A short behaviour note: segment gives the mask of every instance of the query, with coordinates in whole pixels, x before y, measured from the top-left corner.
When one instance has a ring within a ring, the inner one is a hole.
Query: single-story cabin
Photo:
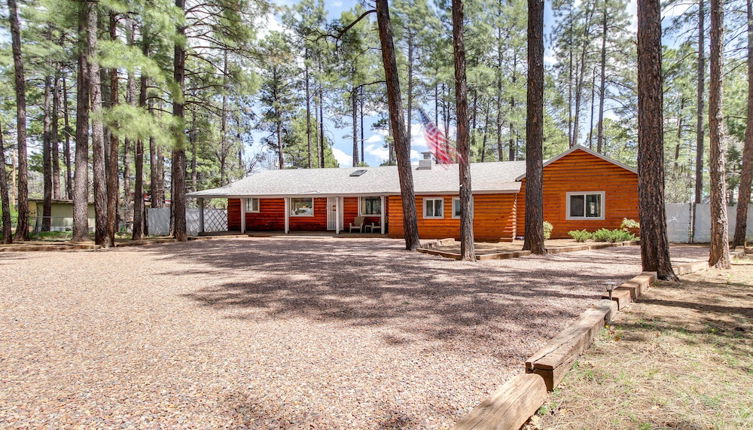
[[[223,187],[190,193],[189,197],[201,199],[218,198],[227,199],[228,230],[247,232],[260,231],[350,231],[350,225],[361,219],[366,230],[398,238],[403,236],[403,217],[397,168],[393,166],[372,167],[266,170]],[[571,230],[581,229],[618,228],[624,218],[638,219],[638,179],[636,170],[584,147],[576,146],[544,163],[543,184],[544,219],[553,225],[552,238],[566,238]],[[525,161],[472,163],[471,174],[474,201],[474,233],[477,240],[490,241],[509,241],[524,235],[525,215]],[[428,156],[413,167],[413,174],[419,233],[422,239],[459,237],[458,165],[435,165]]]

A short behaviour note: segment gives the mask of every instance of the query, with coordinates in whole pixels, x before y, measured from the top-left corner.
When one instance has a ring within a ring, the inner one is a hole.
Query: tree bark
[[[135,177],[134,182],[133,213],[132,240],[139,240],[143,239],[145,230],[144,221],[144,196],[143,175],[144,143],[141,138],[135,141],[134,158]],[[155,208],[155,200],[158,200],[160,193],[156,192],[155,184],[159,184],[157,166],[157,157],[155,153],[154,142],[150,139],[151,174],[150,179],[150,195],[151,207]],[[140,85],[138,101],[139,107],[143,110],[147,110],[148,77],[142,73],[139,80]],[[149,55],[150,48],[149,39],[150,35],[142,27],[142,52],[145,56]],[[162,201],[159,199],[157,207],[162,207]]]
[[[698,49],[697,72],[697,104],[696,127],[696,147],[695,180],[695,204],[702,203],[703,187],[704,142],[704,119],[705,75],[705,49],[704,45],[705,39],[705,19],[704,0],[699,0],[698,31]]]
[[[61,199],[60,180],[59,137],[60,87],[60,73],[58,68],[55,73],[52,90],[52,102],[51,125],[51,145],[52,167],[52,199]]]
[[[51,228],[52,204],[52,171],[51,148],[51,110],[52,76],[49,75],[44,78],[43,118],[43,137],[42,141],[43,153],[43,207],[41,231],[45,232],[49,232]]]
[[[606,81],[605,77],[606,61],[606,46],[608,26],[608,0],[603,0],[602,23],[602,36],[600,58],[600,71],[599,102],[597,142],[597,152],[602,153],[604,149],[604,126],[603,128]]]
[[[173,100],[173,115],[176,119],[177,125],[175,132],[175,143],[172,156],[172,171],[171,182],[173,191],[172,200],[172,205],[174,217],[174,236],[177,241],[187,241],[186,219],[185,172],[185,139],[184,108],[185,73],[185,63],[186,55],[185,46],[177,42],[174,47],[174,79],[177,88]],[[178,23],[175,30],[180,40],[185,36],[185,27]],[[175,0],[175,6],[180,9],[181,14],[185,14],[185,0]]]
[[[580,55],[580,62],[578,67],[579,71],[576,83],[575,98],[575,115],[573,127],[573,137],[572,146],[579,145],[580,129],[580,114],[582,103],[582,96],[586,66],[586,55],[588,51],[589,43],[588,39],[590,32],[591,18],[593,14],[593,8],[589,8],[586,17],[583,33],[583,44]]]
[[[748,207],[750,203],[751,187],[753,180],[753,4],[750,0],[746,2],[748,40],[747,53],[747,76],[748,84],[747,107],[747,118],[744,147],[742,157],[742,165],[738,196],[738,203],[736,215],[736,227],[734,237],[734,246],[745,246],[746,238]]]
[[[710,13],[710,74],[709,97],[709,123],[710,139],[709,152],[711,229],[709,265],[718,268],[730,268],[730,263],[727,210],[726,201],[727,190],[725,165],[726,151],[726,144],[724,137],[722,111],[722,78],[723,56],[723,11],[722,0],[711,0]]]
[[[2,166],[0,166],[0,209],[2,212],[2,243],[7,244],[11,244],[13,240],[12,231],[11,210],[10,205],[8,181],[5,166],[5,156],[2,123],[0,120],[0,160],[2,160]]]
[[[309,59],[308,48],[306,48],[304,55],[304,79],[305,87],[306,109],[306,124],[307,146],[307,168],[312,168],[312,155],[311,132],[311,123],[310,82],[308,61]]]
[[[414,52],[415,48],[414,39],[414,35],[411,29],[409,28],[407,38],[408,57],[407,72],[408,70],[407,79],[407,119],[406,124],[407,132],[408,146],[410,149],[412,137],[412,120],[413,100],[414,90],[413,92],[414,82]]]
[[[320,156],[319,160],[320,164],[319,168],[325,168],[325,146],[324,123],[324,113],[323,106],[324,102],[323,95],[323,83],[320,79],[318,90],[319,100],[318,99],[319,105],[319,148]],[[324,73],[323,72],[321,61],[321,58],[318,58],[318,65],[320,74]]]
[[[353,86],[351,89],[351,100],[352,132],[353,152],[352,157],[352,161],[353,167],[358,166],[359,162],[358,126],[358,116],[357,118],[358,107],[357,88]]]
[[[671,264],[667,234],[664,195],[663,109],[663,101],[661,63],[661,9],[659,0],[638,0],[637,7],[638,28],[637,33],[638,73],[638,139],[639,203],[642,267],[644,271],[657,272],[658,279],[669,280],[677,280]]]
[[[93,193],[94,197],[95,225],[95,244],[105,245],[107,234],[107,198],[106,179],[104,130],[102,122],[96,115],[102,110],[102,94],[99,63],[92,60],[89,64],[91,108],[93,115],[91,119]],[[89,37],[89,43],[93,59],[96,54],[98,22],[97,13],[98,1],[92,1],[92,17],[89,21],[89,28],[87,33]]]
[[[409,143],[406,136],[399,81],[399,73],[396,62],[392,28],[390,20],[388,0],[376,0],[377,19],[386,84],[391,130],[394,143],[400,184],[404,223],[404,235],[407,250],[415,251],[419,245],[419,238],[416,213],[416,205],[410,155]]]
[[[463,0],[452,0],[452,24],[455,80],[455,92],[457,125],[456,130],[457,134],[456,141],[458,153],[460,217],[461,259],[467,261],[476,261],[473,228],[473,199],[471,179],[468,119],[468,111],[466,66],[464,36],[464,9]]]
[[[515,161],[517,157],[517,145],[515,139],[515,129],[513,119],[513,112],[515,108],[516,102],[514,95],[512,95],[510,99],[510,111],[509,134],[508,161]],[[512,84],[514,88],[517,80],[517,51],[513,51],[512,78]]]
[[[17,150],[18,154],[17,207],[17,225],[15,235],[16,240],[28,240],[29,236],[28,177],[28,159],[26,137],[26,90],[23,58],[21,50],[21,39],[19,18],[16,0],[8,0],[12,53],[14,65],[14,75],[16,106]]]
[[[543,62],[544,52],[543,31],[544,25],[544,0],[528,0],[528,28],[527,32],[528,56],[526,143],[525,226],[525,232],[523,250],[529,250],[535,254],[546,254],[543,223],[543,130],[544,66]]]
[[[88,241],[88,174],[89,152],[89,123],[91,100],[90,94],[91,88],[91,76],[89,64],[89,59],[93,58],[96,34],[96,15],[94,3],[86,1],[81,3],[79,26],[79,34],[84,38],[78,60],[76,115],[76,129],[75,168],[73,190],[73,223],[72,242]],[[90,34],[94,28],[94,34]]]
[[[115,133],[110,132],[106,182],[107,198],[106,236],[103,243],[104,247],[115,246],[115,235],[117,231],[119,186],[118,171],[119,140]],[[110,82],[110,108],[119,104],[119,81],[117,68],[113,68],[109,70]],[[117,23],[118,19],[116,14],[111,12],[109,15],[109,28],[110,38],[113,42],[118,39],[117,30]]]
[[[66,198],[73,201],[73,170],[71,160],[71,147],[70,142],[71,130],[69,120],[68,101],[68,97],[66,75],[63,73],[62,80],[63,106],[64,134],[65,136],[64,147],[64,161],[66,169]]]

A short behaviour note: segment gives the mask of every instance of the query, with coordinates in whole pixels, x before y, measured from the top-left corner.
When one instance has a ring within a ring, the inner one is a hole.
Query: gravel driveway
[[[0,427],[62,426],[164,428],[301,428],[332,429],[447,428],[512,375],[523,370],[521,362],[601,294],[605,282],[628,279],[640,270],[638,247],[620,248],[471,264],[401,251],[402,242],[386,239],[308,238],[214,239],[187,243],[91,252],[0,253]],[[683,248],[684,255],[704,257],[704,248]]]

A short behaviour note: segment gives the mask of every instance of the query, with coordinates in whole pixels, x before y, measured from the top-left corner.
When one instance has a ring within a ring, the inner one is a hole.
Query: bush
[[[618,229],[612,230],[604,229],[600,229],[593,233],[593,239],[598,242],[618,242],[635,240],[637,237],[628,231]]]
[[[639,222],[631,219],[624,218],[620,226],[621,230],[628,231],[634,229],[638,229],[641,227],[640,226]]]
[[[577,242],[584,242],[590,239],[592,239],[593,235],[593,234],[585,230],[576,230],[568,232],[568,235],[572,238]]]
[[[543,222],[544,239],[546,240],[550,239],[551,234],[553,229],[553,225],[550,223],[546,221]]]

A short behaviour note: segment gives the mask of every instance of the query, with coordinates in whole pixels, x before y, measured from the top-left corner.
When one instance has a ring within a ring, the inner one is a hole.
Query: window
[[[290,216],[314,216],[314,198],[290,198]]]
[[[443,211],[444,198],[425,198],[423,201],[424,218],[444,218]]]
[[[453,211],[452,218],[460,219],[461,215],[460,202],[460,198],[458,197],[454,197],[453,200],[452,205],[452,209]],[[471,201],[471,206],[473,203],[473,198]]]
[[[381,197],[362,197],[360,203],[360,211],[359,215],[364,216],[381,216]]]
[[[604,192],[571,192],[567,193],[567,208],[566,219],[570,220],[585,219],[604,219]]]
[[[246,207],[245,212],[248,213],[256,213],[260,212],[259,199],[257,198],[248,198],[250,199],[246,199]]]

